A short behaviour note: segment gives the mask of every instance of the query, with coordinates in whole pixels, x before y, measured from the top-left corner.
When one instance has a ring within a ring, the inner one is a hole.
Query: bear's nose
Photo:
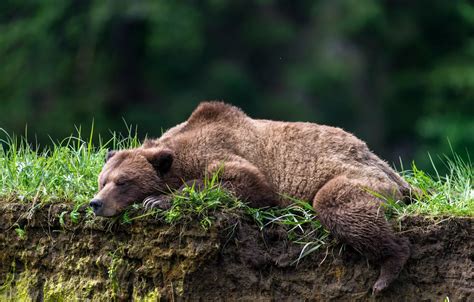
[[[92,208],[94,212],[96,212],[103,206],[103,202],[101,200],[97,199],[93,199],[90,203],[91,204],[89,204],[91,208]]]

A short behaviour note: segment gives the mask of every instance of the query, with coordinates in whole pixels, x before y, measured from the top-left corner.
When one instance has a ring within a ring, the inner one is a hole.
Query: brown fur
[[[290,203],[284,196],[311,201],[321,221],[334,235],[369,257],[382,263],[381,273],[374,287],[375,293],[383,290],[396,278],[409,256],[408,242],[396,237],[385,220],[380,199],[374,196],[373,191],[398,200],[410,194],[410,186],[385,163],[370,151],[365,143],[341,129],[309,123],[294,123],[252,119],[238,108],[219,102],[206,102],[200,104],[186,121],[169,130],[159,139],[146,141],[142,147],[132,150],[120,151],[113,155],[104,167],[99,179],[101,188],[97,198],[103,201],[104,206],[97,214],[107,216],[114,215],[131,202],[143,200],[148,196],[156,196],[145,201],[147,205],[164,207],[169,206],[169,201],[163,194],[180,187],[184,181],[199,181],[208,173],[222,169],[220,178],[236,195],[253,206],[284,206]],[[114,184],[120,178],[128,181],[128,188]]]

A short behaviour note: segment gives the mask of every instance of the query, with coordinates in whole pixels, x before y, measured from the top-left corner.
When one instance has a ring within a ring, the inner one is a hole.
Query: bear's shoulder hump
[[[188,124],[195,124],[205,122],[212,122],[217,121],[228,120],[241,117],[246,117],[245,113],[237,107],[227,104],[223,102],[213,101],[200,103],[196,109],[192,113],[188,120]]]

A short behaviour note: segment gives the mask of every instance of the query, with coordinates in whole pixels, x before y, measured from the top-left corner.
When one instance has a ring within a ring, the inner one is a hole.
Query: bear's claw
[[[143,201],[143,205],[146,210],[157,208],[164,210],[170,209],[171,205],[171,198],[168,196],[147,196]]]
[[[388,283],[384,280],[377,280],[377,281],[374,285],[372,289],[372,295],[377,295],[379,294],[388,287]]]

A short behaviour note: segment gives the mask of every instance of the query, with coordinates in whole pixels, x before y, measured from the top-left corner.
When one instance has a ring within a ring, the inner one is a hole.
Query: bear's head
[[[169,193],[170,189],[173,189],[175,181],[173,181],[172,170],[174,155],[172,150],[165,148],[155,147],[157,148],[141,148],[119,151],[109,151],[106,157],[106,162],[98,178],[99,191],[90,203],[91,208],[97,216],[113,216],[118,214],[126,207],[136,202],[141,202],[145,198],[151,195],[159,195]]]

